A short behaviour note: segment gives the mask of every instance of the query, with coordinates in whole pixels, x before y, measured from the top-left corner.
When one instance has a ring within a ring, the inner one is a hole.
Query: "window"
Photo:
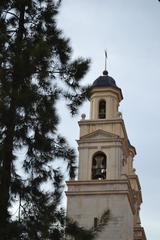
[[[105,100],[100,100],[99,105],[98,118],[101,119],[105,119],[106,117],[106,104]]]
[[[93,157],[92,162],[92,179],[97,179],[101,180],[102,179],[106,179],[106,156],[105,154],[101,152],[97,152]]]

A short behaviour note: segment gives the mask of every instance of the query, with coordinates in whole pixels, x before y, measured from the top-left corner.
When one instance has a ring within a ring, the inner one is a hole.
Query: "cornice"
[[[90,146],[86,145],[80,146],[79,145],[78,150],[83,149],[99,149],[97,148],[104,149],[119,148],[121,148],[121,145],[117,145],[113,144],[115,145],[111,144],[113,145],[100,145],[102,146],[97,145],[99,146],[95,145]],[[95,143],[97,143],[96,141]]]
[[[108,87],[108,86],[106,87],[96,87],[92,88],[90,92],[90,96],[89,99],[91,99],[94,94],[101,93],[107,93],[105,94],[110,93],[115,94],[118,98],[119,103],[123,98],[122,92],[120,88],[116,87],[117,88],[113,87]]]
[[[121,184],[125,183],[129,184],[128,183],[130,184],[127,179],[113,179],[109,180],[74,180],[66,181],[66,182],[68,186],[71,185],[98,185],[113,184]]]
[[[104,119],[90,120],[81,120],[77,123],[80,125],[93,124],[104,124],[111,123],[109,124],[116,123],[122,123],[122,121],[124,125],[124,123],[123,119],[119,118],[121,119]]]
[[[78,144],[89,143],[98,143],[96,142],[101,143],[105,142],[103,143],[109,142],[107,143],[111,142],[115,142],[118,143],[116,142],[122,143],[123,142],[123,138],[110,138],[106,139],[108,138],[104,139],[84,139],[86,138],[78,140],[77,141]]]
[[[66,193],[67,196],[73,196],[98,195],[127,195],[133,214],[135,213],[134,204],[134,198],[130,183],[127,179],[119,179],[115,180],[100,180],[78,181],[73,180],[71,181],[67,181],[68,190]],[[88,190],[90,189],[84,190],[86,189],[80,189],[80,186],[89,186],[87,187],[93,186],[108,185],[106,186],[113,185],[123,185],[127,185],[127,189],[115,189],[115,186],[113,186],[113,189],[107,189],[101,190],[98,188],[99,189],[94,189]],[[73,186],[73,190],[71,189]],[[76,188],[77,186],[77,190]]]

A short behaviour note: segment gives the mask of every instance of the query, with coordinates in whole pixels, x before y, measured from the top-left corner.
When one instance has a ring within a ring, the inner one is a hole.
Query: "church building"
[[[142,201],[141,186],[137,175],[133,166],[134,158],[136,154],[136,149],[131,144],[129,140],[122,115],[119,111],[119,105],[123,98],[122,91],[117,85],[114,79],[107,74],[109,73],[105,70],[102,75],[95,80],[92,85],[89,98],[90,104],[90,118],[87,120],[85,114],[82,114],[82,118],[79,122],[80,132],[80,136],[78,142],[79,157],[78,180],[71,179],[67,183],[68,188],[67,193],[67,213],[69,217],[78,222],[80,226],[87,228],[93,227],[107,208],[110,213],[109,220],[103,231],[99,233],[97,240],[146,240],[145,232],[141,224],[139,213]]]

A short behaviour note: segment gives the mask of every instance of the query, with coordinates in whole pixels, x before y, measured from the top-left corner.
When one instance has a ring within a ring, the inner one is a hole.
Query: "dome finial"
[[[107,76],[108,75],[107,66],[107,50],[104,51],[105,55],[105,70],[103,71],[103,75]]]
[[[103,73],[104,76],[107,76],[108,75],[108,71],[106,70],[104,70]]]

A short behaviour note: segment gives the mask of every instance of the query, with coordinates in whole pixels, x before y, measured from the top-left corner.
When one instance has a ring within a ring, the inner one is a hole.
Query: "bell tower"
[[[98,77],[93,83],[91,88],[89,100],[90,102],[90,119],[86,119],[85,114],[82,114],[82,118],[79,122],[80,132],[80,137],[78,141],[79,159],[78,180],[71,180],[67,182],[68,190],[66,194],[68,199],[67,206],[67,214],[85,228],[91,228],[94,224],[94,220],[99,218],[107,208],[110,212],[110,218],[108,223],[103,232],[99,233],[98,240],[146,240],[145,232],[141,225],[139,214],[140,206],[142,202],[141,189],[138,177],[133,166],[134,156],[136,155],[136,151],[129,141],[122,115],[119,111],[119,105],[123,98],[122,91],[116,84],[115,80],[109,76],[107,71],[105,70],[102,76]]]

